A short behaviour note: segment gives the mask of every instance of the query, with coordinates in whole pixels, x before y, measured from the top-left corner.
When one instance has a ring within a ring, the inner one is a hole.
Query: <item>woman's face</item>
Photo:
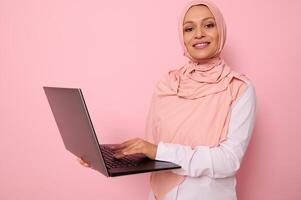
[[[183,35],[184,43],[186,47],[188,52],[193,59],[199,61],[213,57],[218,48],[219,36],[216,24],[214,17],[208,8],[208,7],[201,5],[197,5],[199,6],[194,6],[189,9],[186,14],[184,18],[183,27]]]

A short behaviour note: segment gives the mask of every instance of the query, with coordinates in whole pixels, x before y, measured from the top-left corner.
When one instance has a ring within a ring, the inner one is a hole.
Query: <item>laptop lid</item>
[[[88,162],[91,167],[107,176],[109,176],[107,169],[104,162],[94,128],[91,120],[80,88],[67,88],[47,87],[43,87],[53,114],[57,125],[65,146],[65,148],[76,156],[83,159]]]

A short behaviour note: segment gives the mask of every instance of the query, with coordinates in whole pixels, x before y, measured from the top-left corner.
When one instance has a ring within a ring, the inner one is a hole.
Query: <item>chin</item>
[[[210,54],[206,54],[208,55],[203,55],[191,56],[192,58],[198,61],[200,61],[212,58],[214,56]]]
[[[208,51],[204,50],[206,51],[202,51],[196,52],[197,51],[189,52],[188,50],[188,52],[193,59],[198,60],[205,60],[210,58],[214,56],[212,55],[215,54],[211,51]]]
[[[216,49],[217,48],[212,49],[214,48],[206,48],[208,49],[198,50],[192,49],[188,49],[188,52],[189,54],[194,60],[199,61],[206,60],[214,57],[214,56]]]

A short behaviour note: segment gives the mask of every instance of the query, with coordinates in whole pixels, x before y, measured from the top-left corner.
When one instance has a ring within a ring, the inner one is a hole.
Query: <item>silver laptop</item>
[[[152,160],[142,154],[129,155],[119,159],[113,157],[114,151],[110,149],[111,144],[100,144],[92,124],[84,98],[81,89],[76,88],[43,87],[53,114],[66,149],[89,164],[92,168],[109,177],[149,172],[156,171],[176,169],[181,167],[173,163],[162,161]]]

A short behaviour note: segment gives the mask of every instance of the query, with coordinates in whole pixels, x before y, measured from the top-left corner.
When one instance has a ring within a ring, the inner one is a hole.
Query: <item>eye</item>
[[[211,28],[215,27],[215,23],[209,23],[204,26],[207,28]]]
[[[187,27],[183,29],[185,30],[183,31],[188,32],[190,32],[194,29],[191,27]]]

